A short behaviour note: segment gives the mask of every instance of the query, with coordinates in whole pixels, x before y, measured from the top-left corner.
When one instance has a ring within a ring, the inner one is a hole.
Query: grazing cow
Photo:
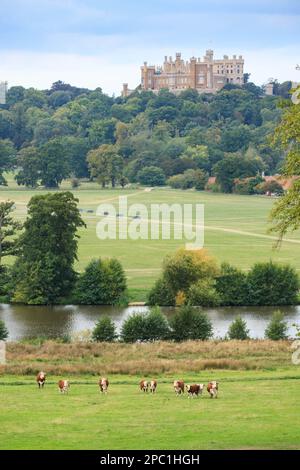
[[[62,393],[68,393],[68,391],[70,387],[70,385],[68,381],[66,380],[59,380],[58,384],[59,390]]]
[[[39,372],[36,378],[37,383],[39,388],[43,388],[46,380],[46,375],[43,371]]]
[[[101,378],[99,381],[100,392],[104,393],[106,394],[108,389],[109,383],[109,382],[107,378]]]
[[[149,383],[145,380],[142,380],[140,383],[140,390],[144,392],[148,392]]]
[[[219,383],[215,381],[212,381],[211,383],[210,381],[207,387],[207,390],[210,395],[211,398],[217,398],[218,394],[218,387]]]
[[[155,380],[151,380],[150,385],[150,391],[151,393],[155,393],[156,391],[157,385],[157,381]]]
[[[186,385],[186,389],[188,393],[188,396],[191,397],[202,395],[203,390],[204,388],[204,384],[196,384],[192,385]]]
[[[180,380],[175,380],[173,386],[174,386],[174,390],[177,396],[184,393],[184,381]]]

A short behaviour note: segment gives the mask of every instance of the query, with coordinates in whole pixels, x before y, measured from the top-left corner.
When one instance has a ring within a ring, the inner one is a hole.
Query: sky
[[[54,81],[61,80],[77,86],[91,88],[101,87],[105,93],[119,95],[123,84],[128,83],[130,88],[135,88],[140,82],[140,66],[146,61],[151,64],[161,65],[165,55],[174,57],[176,52],[181,52],[186,60],[193,56],[202,57],[209,48],[214,49],[217,58],[227,55],[243,55],[245,59],[245,72],[251,73],[251,80],[260,85],[273,78],[283,81],[287,80],[300,81],[300,72],[295,70],[296,64],[300,63],[300,0],[91,0],[0,0],[0,81],[7,80],[10,86],[20,85],[42,89],[49,88]]]

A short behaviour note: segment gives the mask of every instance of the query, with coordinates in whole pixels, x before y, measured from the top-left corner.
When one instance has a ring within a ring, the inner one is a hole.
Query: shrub
[[[145,315],[140,313],[134,313],[125,320],[122,325],[121,332],[120,336],[123,342],[128,343],[134,343],[138,341],[144,341],[146,336],[146,332]]]
[[[247,282],[247,275],[238,269],[226,263],[221,264],[221,271],[220,275],[216,278],[216,289],[219,294],[221,298],[221,304],[228,306],[237,306],[246,305],[248,301]]]
[[[245,340],[249,339],[249,328],[248,330],[246,321],[241,318],[241,316],[238,316],[231,324],[228,331],[228,336],[230,340]]]
[[[4,340],[3,341],[7,339],[9,335],[9,333],[3,320],[0,320],[0,340]]]
[[[117,338],[116,329],[114,322],[112,321],[110,317],[106,316],[104,316],[97,322],[93,331],[92,335],[92,339],[97,342],[112,342]]]
[[[265,337],[268,339],[276,341],[279,340],[283,340],[288,338],[287,332],[288,330],[288,326],[286,321],[284,321],[284,317],[281,311],[275,311],[265,331]]]
[[[159,278],[155,283],[150,292],[148,296],[148,304],[154,306],[152,305],[169,306],[174,306],[175,304],[174,294],[173,294],[165,280],[163,278]]]
[[[297,296],[299,288],[299,279],[295,269],[288,265],[281,266],[272,262],[255,264],[253,268],[250,271],[247,278],[249,303],[251,305],[289,305],[297,303]]]
[[[133,343],[139,341],[149,341],[164,340],[168,338],[170,333],[169,326],[167,319],[162,313],[159,307],[154,307],[147,314],[135,313],[125,320],[122,326],[121,333],[121,339],[127,343]]]
[[[92,260],[86,268],[84,273],[81,274],[77,282],[76,293],[75,292],[76,299],[79,303],[91,305],[106,305],[117,304],[122,299],[123,299],[126,292],[126,277],[123,268],[119,261],[115,259],[107,260],[97,259],[99,260]]]
[[[207,254],[205,250],[188,251],[183,249],[177,251],[174,255],[168,256],[165,260],[163,266],[163,274],[166,282],[174,296],[180,291],[187,292],[191,285],[201,279],[212,278],[218,274],[218,268],[215,259]]]
[[[221,302],[221,298],[215,287],[215,281],[212,279],[203,279],[198,281],[190,287],[187,296],[188,303],[195,306],[214,307],[218,306]]]
[[[137,176],[139,182],[144,185],[157,186],[163,186],[165,183],[165,175],[162,169],[158,167],[154,166],[149,166],[144,168],[140,171],[139,172]]]
[[[71,187],[74,189],[78,188],[79,186],[80,188],[80,180],[77,178],[72,178],[71,181]]]
[[[282,195],[284,192],[283,188],[280,183],[275,180],[270,180],[272,181],[266,181],[259,184],[255,187],[255,189],[256,193],[261,194],[266,194],[268,193],[273,194]]]
[[[260,176],[256,176],[256,177],[241,179],[237,179],[234,184],[233,192],[237,194],[246,195],[252,195],[257,193],[256,189],[258,185],[262,183],[264,181],[263,180]]]
[[[159,307],[153,307],[150,312],[146,314],[144,319],[145,323],[145,335],[144,339],[150,341],[160,340],[164,340],[168,338],[170,333],[169,328],[168,320],[162,313]]]
[[[213,332],[212,325],[206,314],[205,314],[198,309],[189,305],[184,305],[178,310],[170,320],[171,332],[171,337],[177,342],[189,340],[208,340],[212,336]]]
[[[208,180],[207,174],[203,170],[197,169],[199,170],[188,169],[184,173],[175,175],[171,177],[167,180],[167,184],[174,189],[181,189],[185,190],[193,188],[197,190],[204,190]]]

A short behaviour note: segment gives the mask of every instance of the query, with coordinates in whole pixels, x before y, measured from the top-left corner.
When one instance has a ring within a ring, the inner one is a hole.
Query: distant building
[[[157,92],[161,89],[166,88],[175,93],[179,93],[184,90],[189,89],[194,89],[201,93],[214,93],[220,90],[228,83],[240,85],[244,83],[244,57],[235,55],[231,58],[225,54],[222,59],[214,59],[214,50],[206,50],[206,54],[203,59],[192,57],[189,62],[183,60],[180,53],[176,53],[175,60],[166,56],[163,65],[158,67],[150,65],[145,62],[141,69],[141,88],[144,90],[150,90]]]
[[[7,85],[7,82],[0,82],[0,104],[6,104]]]
[[[273,96],[274,94],[274,83],[270,82],[265,85],[265,95],[269,96]]]

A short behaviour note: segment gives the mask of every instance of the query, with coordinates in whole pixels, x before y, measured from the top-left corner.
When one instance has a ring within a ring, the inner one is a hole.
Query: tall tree
[[[274,146],[280,146],[286,153],[286,158],[283,170],[283,174],[290,179],[296,176],[300,177],[300,100],[298,104],[294,104],[288,107],[283,116],[282,121],[276,130],[273,141]],[[279,234],[279,241],[289,230],[293,231],[300,227],[300,178],[295,178],[290,189],[286,192],[276,204],[271,214],[272,219],[274,224],[272,230]],[[300,95],[300,87],[299,89],[299,97]]]
[[[89,152],[87,158],[91,176],[97,178],[98,181],[104,188],[109,181],[111,181],[112,187],[115,187],[116,183],[122,175],[123,167],[123,161],[122,157],[118,153],[118,148],[114,145],[105,144],[96,149]]]
[[[6,181],[3,175],[3,172],[12,168],[13,165],[16,152],[13,143],[8,139],[3,139],[5,140],[0,140],[0,185],[6,185]]]
[[[41,156],[39,150],[35,147],[30,146],[22,149],[18,152],[17,158],[17,162],[19,170],[15,178],[19,186],[20,185],[24,185],[28,187],[35,188],[37,185],[40,178]]]
[[[59,139],[52,139],[41,147],[41,182],[45,187],[50,188],[57,188],[63,179],[67,178],[70,174],[70,167],[65,148]]]
[[[17,253],[18,242],[16,236],[18,232],[22,228],[22,224],[14,219],[11,215],[14,209],[14,202],[12,201],[0,202],[0,265],[4,256],[13,255]]]
[[[16,289],[14,293],[14,301],[32,304],[52,304],[56,302],[62,297],[70,293],[75,281],[75,272],[73,266],[74,262],[77,258],[78,228],[85,226],[77,206],[78,201],[69,191],[32,197],[28,205],[28,217],[24,225],[25,230],[20,239],[20,253],[14,267],[14,273]]]

